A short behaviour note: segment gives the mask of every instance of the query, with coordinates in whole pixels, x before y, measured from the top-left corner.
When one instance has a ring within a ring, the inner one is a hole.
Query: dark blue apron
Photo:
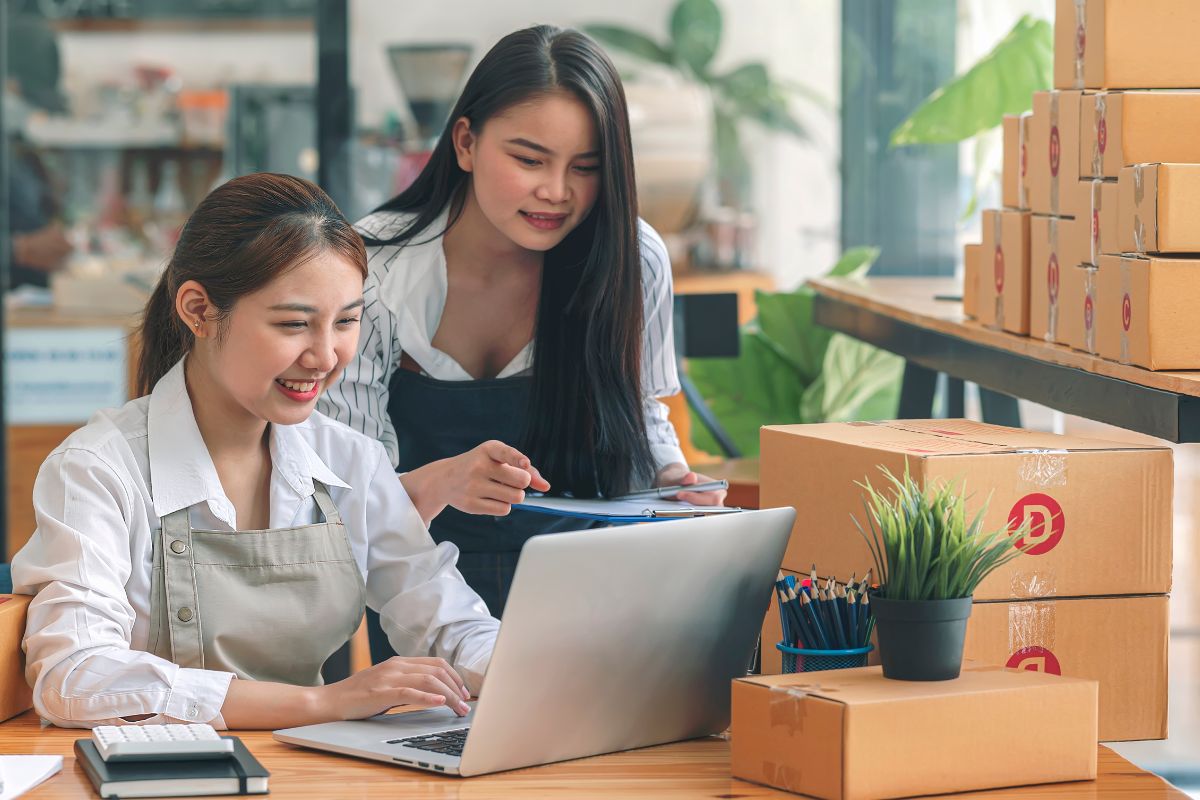
[[[532,386],[532,376],[460,381],[435,380],[417,371],[415,364],[406,356],[390,382],[388,412],[397,435],[399,449],[398,472],[406,472],[437,460],[457,456],[493,438],[519,448],[524,431]],[[436,542],[450,541],[460,549],[458,568],[469,585],[481,596],[494,616],[501,617],[522,545],[532,535],[591,527],[596,523],[517,510],[504,517],[468,514],[448,506],[430,523],[430,533]],[[367,609],[372,659],[376,663],[394,654],[380,628],[377,613]]]

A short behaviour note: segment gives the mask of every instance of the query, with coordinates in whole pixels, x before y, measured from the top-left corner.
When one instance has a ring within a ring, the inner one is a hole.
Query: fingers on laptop
[[[400,704],[440,705],[444,703],[461,716],[470,712],[465,700],[469,698],[469,692],[462,680],[449,664],[440,658],[407,658],[395,657],[384,663],[387,669],[389,682],[396,689]]]

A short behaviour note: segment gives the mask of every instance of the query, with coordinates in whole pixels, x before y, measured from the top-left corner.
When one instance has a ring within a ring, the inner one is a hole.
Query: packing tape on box
[[[1074,89],[1083,89],[1085,82],[1084,75],[1086,44],[1086,0],[1075,0],[1075,15],[1076,25],[1075,32],[1074,85]]]
[[[1107,92],[1097,92],[1095,96],[1095,113],[1093,123],[1092,175],[1098,177],[1103,176],[1103,158],[1106,147],[1107,136],[1106,105]]]
[[[1059,175],[1061,164],[1061,141],[1056,148],[1055,143],[1059,138],[1059,93],[1055,91],[1050,91],[1050,121],[1048,149],[1047,153],[1049,170],[1050,206],[1052,215],[1059,215],[1060,197]],[[1055,165],[1056,157],[1059,163]]]
[[[1103,179],[1096,178],[1091,181],[1091,206],[1090,237],[1091,243],[1089,264],[1098,265],[1102,249],[1100,242],[1101,233],[1100,226],[1102,207],[1102,188],[1104,183]]]
[[[801,776],[801,772],[798,768],[788,765],[778,765],[773,762],[764,760],[761,774],[764,781],[772,786],[777,787],[796,794],[802,794],[803,782]],[[730,796],[741,796],[739,795],[726,795]]]
[[[1121,287],[1122,291],[1121,308],[1120,357],[1120,364],[1132,364],[1130,352],[1130,332],[1132,321],[1132,300],[1131,287],[1132,279],[1130,267],[1130,263],[1127,259],[1122,258],[1119,263],[1121,276]]]
[[[1017,181],[1017,196],[1018,206],[1022,209],[1030,209],[1028,184],[1026,179],[1028,162],[1027,141],[1028,128],[1027,121],[1031,116],[1027,113],[1018,116],[1018,158]]]
[[[1095,306],[1096,302],[1095,275],[1096,270],[1091,268],[1085,268],[1084,283],[1084,310],[1085,350],[1090,353],[1096,353],[1095,340]]]
[[[1057,340],[1058,303],[1061,278],[1061,266],[1058,256],[1058,218],[1051,216],[1048,220],[1049,246],[1049,260],[1047,266],[1047,278],[1048,308],[1047,331],[1043,338],[1047,341],[1052,343]]]
[[[1008,609],[1008,651],[1010,659],[1008,666],[1018,669],[1029,669],[1040,665],[1036,663],[1012,663],[1012,657],[1024,651],[1032,661],[1038,658],[1037,654],[1045,650],[1054,651],[1056,643],[1056,601],[1021,602],[1010,603]]]
[[[1063,488],[1068,485],[1067,467],[1068,463],[1067,455],[1069,451],[1062,449],[1042,449],[1025,449],[1017,451],[1022,457],[1018,463],[1018,486],[1020,490]]]
[[[805,690],[812,685],[808,683],[788,686],[774,686],[769,688],[769,721],[772,728],[785,727],[789,736],[794,736],[803,732],[806,723],[807,709],[803,701],[810,694]]]
[[[1133,226],[1134,248],[1136,252],[1148,252],[1147,246],[1157,247],[1157,203],[1156,201],[1153,216],[1155,227],[1155,241],[1151,243],[1147,239],[1147,231],[1142,219],[1143,204],[1145,199],[1145,164],[1135,164],[1133,168],[1134,192],[1134,213]]]
[[[997,272],[996,253],[992,253],[993,261],[993,279],[996,285],[994,324],[996,329],[1003,329],[1005,320],[1004,313],[1003,290],[1005,283],[1005,274],[1007,270],[1002,245],[1002,214],[997,210],[993,215],[993,235],[997,251],[1000,256],[1000,264],[1001,270]]]

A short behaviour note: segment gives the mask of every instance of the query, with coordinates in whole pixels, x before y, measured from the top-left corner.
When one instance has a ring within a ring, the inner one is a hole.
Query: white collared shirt
[[[182,667],[148,652],[153,541],[166,514],[186,507],[194,529],[235,531],[235,511],[222,486],[194,418],[180,361],[147,395],[116,409],[102,410],[49,455],[38,473],[33,498],[38,529],[11,562],[16,592],[37,595],[30,604],[24,647],[27,654],[26,676],[34,688],[34,707],[43,718],[66,728],[120,723],[123,716],[154,714],[146,723],[180,721],[224,725],[220,714],[232,673]],[[368,605],[378,611],[393,648],[402,655],[443,657],[457,669],[473,691],[478,691],[500,625],[455,568],[457,549],[450,543],[435,545],[398,479],[381,444],[315,412],[307,421],[293,426],[270,425],[270,527],[294,527],[323,521],[314,498],[314,479],[325,484],[346,526],[353,554],[365,581]]]
[[[431,379],[447,381],[470,381],[473,377],[451,357],[431,344],[440,323],[448,292],[446,262],[440,234],[445,228],[448,214],[444,213],[407,245],[368,248],[369,273],[365,283],[358,356],[347,366],[339,383],[324,394],[317,404],[320,411],[383,443],[394,467],[399,463],[397,436],[387,411],[390,382],[403,354],[409,355]],[[687,463],[665,405],[656,399],[680,393],[674,350],[672,276],[666,246],[651,226],[639,219],[643,301],[642,393],[646,431],[656,472],[670,463]],[[393,236],[412,215],[376,211],[356,225],[366,235],[381,239]],[[533,363],[532,340],[495,377],[504,378],[530,373]]]

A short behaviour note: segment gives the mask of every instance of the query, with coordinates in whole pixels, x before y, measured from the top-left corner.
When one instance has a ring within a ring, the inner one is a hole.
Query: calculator
[[[186,760],[218,759],[232,757],[234,750],[233,740],[220,737],[212,726],[205,724],[152,724],[146,725],[100,726],[92,729],[93,741],[100,756],[106,762]]]

